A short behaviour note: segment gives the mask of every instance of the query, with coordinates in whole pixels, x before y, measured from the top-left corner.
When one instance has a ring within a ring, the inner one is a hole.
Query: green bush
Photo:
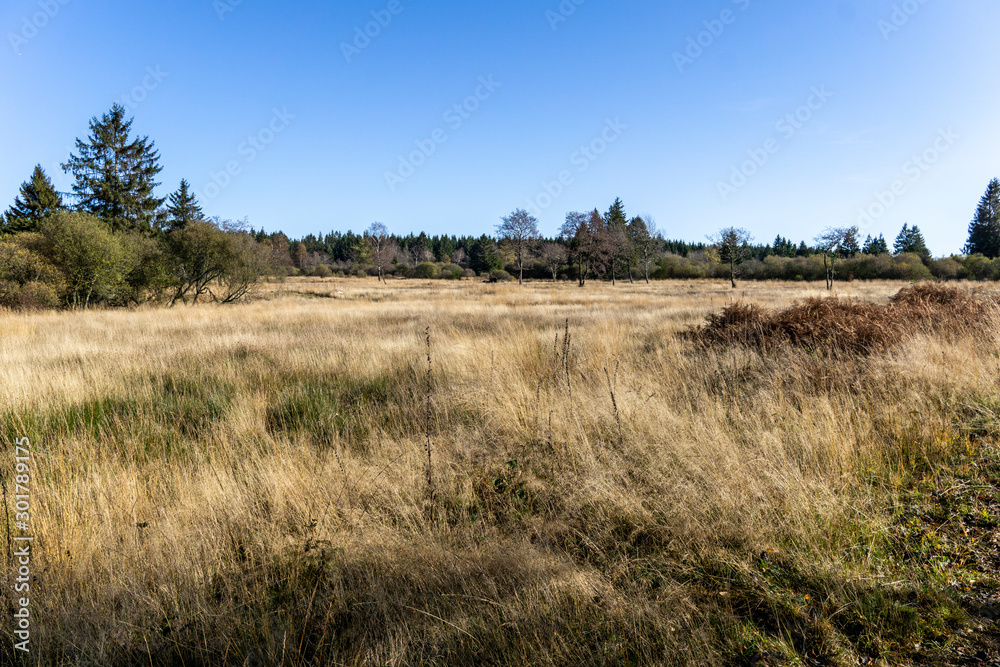
[[[414,271],[412,277],[420,279],[431,279],[438,278],[440,274],[439,268],[436,264],[429,262],[424,262],[417,266]]]
[[[87,307],[92,304],[119,304],[129,300],[130,287],[128,279],[137,268],[139,257],[133,248],[127,248],[120,238],[111,232],[103,221],[93,216],[82,213],[61,211],[43,220],[40,226],[41,232],[48,242],[52,262],[60,268],[66,280],[65,300],[68,305]]]
[[[971,255],[965,259],[959,273],[960,278],[977,281],[984,281],[997,280],[1000,276],[1000,260],[992,260],[982,255]]]

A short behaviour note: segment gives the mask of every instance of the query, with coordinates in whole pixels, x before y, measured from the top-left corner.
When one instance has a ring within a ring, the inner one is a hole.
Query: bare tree
[[[856,225],[851,227],[828,228],[820,235],[816,239],[818,249],[823,253],[826,278],[826,286],[828,290],[832,290],[835,277],[836,262],[857,246],[857,237],[860,231]]]
[[[396,248],[389,234],[387,227],[381,222],[374,222],[368,229],[366,233],[366,242],[370,250],[371,258],[377,269],[379,281],[384,281],[384,270],[392,261],[396,253]]]
[[[661,241],[658,234],[655,223],[651,216],[634,218],[629,224],[628,230],[636,260],[648,285],[650,281],[650,271]]]
[[[419,245],[414,245],[409,248],[410,258],[414,267],[425,262],[434,261],[433,253],[429,250]]]
[[[708,238],[718,247],[720,260],[723,264],[729,264],[732,289],[737,288],[736,279],[736,267],[751,257],[751,245],[753,238],[749,231],[739,228],[729,227],[721,230],[713,237]]]
[[[568,262],[569,255],[566,247],[559,243],[546,243],[541,250],[541,257],[546,267],[552,274],[554,283],[557,282],[557,278],[558,270]]]
[[[502,243],[510,248],[513,253],[519,272],[519,284],[523,284],[524,265],[531,251],[539,236],[537,219],[525,210],[517,209],[508,216],[502,218],[502,223],[496,227]]]

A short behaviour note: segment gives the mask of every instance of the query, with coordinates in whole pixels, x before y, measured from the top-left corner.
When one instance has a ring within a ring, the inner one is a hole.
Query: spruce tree
[[[124,107],[117,103],[99,119],[93,118],[90,123],[91,134],[86,141],[76,139],[77,152],[61,167],[76,178],[73,188],[78,198],[77,209],[99,216],[115,231],[126,229],[152,230],[158,221],[157,211],[165,200],[153,196],[153,189],[160,184],[154,180],[162,168],[158,163],[159,155],[149,137],[129,138],[134,118],[126,120]]]
[[[734,290],[737,286],[736,279],[736,267],[752,257],[752,251],[750,245],[753,241],[751,234],[745,229],[730,227],[721,230],[713,237],[709,237],[715,244],[719,253],[719,259],[722,264],[729,265],[731,285]]]
[[[866,240],[862,252],[863,254],[868,255],[875,256],[889,253],[888,245],[884,238],[884,236],[880,234],[879,238],[873,238],[869,235]]]
[[[182,229],[192,222],[202,220],[204,216],[203,212],[194,195],[190,190],[190,185],[186,179],[182,179],[178,190],[170,195],[167,210],[169,224],[171,229]]]
[[[15,233],[36,231],[40,222],[46,215],[64,209],[61,197],[40,165],[36,165],[30,181],[21,184],[20,193],[14,203],[3,217],[2,233]]]
[[[845,258],[851,258],[858,254],[861,250],[858,239],[858,235],[859,231],[857,227],[851,227],[845,230],[843,239],[840,248],[841,252]]]
[[[930,254],[922,234],[916,225],[910,228],[907,222],[904,226],[894,242],[894,254],[899,255],[905,253],[912,253],[920,255],[923,258],[929,258]]]
[[[482,237],[474,241],[470,249],[470,268],[480,274],[487,274],[495,270],[503,269],[503,262],[499,254],[495,241],[484,234]]]
[[[980,254],[992,259],[1000,257],[1000,180],[994,178],[990,183],[978,206],[974,219],[970,225],[968,241],[964,249],[965,254]]]

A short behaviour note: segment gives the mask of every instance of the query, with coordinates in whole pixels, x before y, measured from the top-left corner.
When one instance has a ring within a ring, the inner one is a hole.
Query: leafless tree
[[[392,261],[396,253],[396,249],[388,230],[386,226],[380,222],[375,222],[368,229],[366,233],[366,242],[370,250],[371,258],[378,272],[378,277],[379,281],[384,281],[384,270]]]
[[[519,284],[523,284],[523,278],[524,266],[534,245],[539,238],[538,223],[536,218],[523,209],[517,209],[508,216],[502,218],[502,223],[496,227],[501,243],[509,247],[512,252],[519,271]]]
[[[568,252],[566,247],[559,243],[546,243],[541,250],[541,257],[548,271],[552,272],[553,282],[557,282],[558,270],[568,262]]]
[[[648,216],[634,218],[629,225],[629,231],[636,259],[648,285],[650,281],[650,272],[662,240],[659,235],[655,222],[652,217]]]
[[[828,290],[832,290],[835,277],[836,262],[845,255],[845,248],[857,245],[858,226],[853,227],[828,228],[820,235],[816,239],[818,249],[823,253],[826,278],[826,286]]]

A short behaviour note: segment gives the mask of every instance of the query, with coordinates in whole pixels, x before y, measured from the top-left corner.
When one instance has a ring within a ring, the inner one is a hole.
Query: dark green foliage
[[[630,267],[632,251],[628,231],[628,221],[621,198],[617,198],[603,217],[603,229],[600,229],[596,235],[608,259],[612,282],[615,283],[619,275],[625,274]]]
[[[978,206],[974,219],[970,225],[968,241],[964,249],[966,255],[979,254],[991,259],[1000,258],[1000,180],[992,179]]]
[[[861,252],[858,235],[859,231],[857,227],[850,227],[845,232],[840,251],[845,258],[851,258]]]
[[[880,234],[877,239],[873,238],[869,235],[866,239],[862,250],[862,254],[876,256],[889,254],[889,249],[883,235]]]
[[[14,203],[3,217],[3,224],[0,228],[0,234],[9,233],[32,232],[37,231],[39,223],[47,215],[63,209],[63,203],[61,197],[40,165],[36,165],[30,180],[21,185],[20,192]]]
[[[898,255],[906,253],[911,253],[916,254],[923,258],[930,259],[930,252],[927,247],[923,236],[916,224],[912,228],[905,224],[895,241],[893,250],[894,254]]]
[[[720,262],[729,267],[729,275],[732,287],[736,289],[736,267],[752,257],[752,252],[750,246],[753,238],[747,230],[730,227],[720,231],[713,239],[718,249]]]
[[[168,221],[170,229],[182,229],[189,223],[203,219],[203,212],[194,195],[190,190],[190,185],[186,179],[182,179],[178,190],[169,197],[169,202],[167,207]]]
[[[154,197],[155,179],[162,168],[158,163],[159,155],[148,137],[131,139],[130,135],[133,119],[125,120],[125,109],[117,103],[99,119],[93,118],[90,123],[91,134],[86,141],[76,139],[77,152],[61,167],[76,178],[73,188],[78,198],[77,209],[97,216],[106,222],[112,230],[136,229],[146,232],[150,231],[161,221],[157,211],[165,200]]]
[[[495,270],[499,270],[503,268],[503,263],[500,257],[496,243],[489,237],[485,235],[473,242],[469,254],[469,262],[470,268],[480,274],[489,273]]]
[[[795,257],[797,248],[795,244],[789,240],[778,235],[775,239],[771,249],[771,253],[776,256],[790,258]]]

